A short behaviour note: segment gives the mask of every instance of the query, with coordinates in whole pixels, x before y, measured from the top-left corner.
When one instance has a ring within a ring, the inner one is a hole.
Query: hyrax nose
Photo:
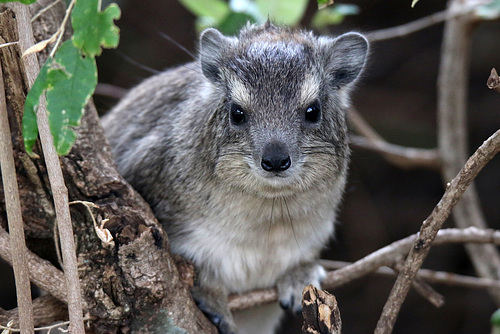
[[[266,171],[271,172],[279,172],[287,170],[291,164],[291,160],[286,146],[277,142],[273,142],[265,146],[262,157],[261,164],[262,168]]]

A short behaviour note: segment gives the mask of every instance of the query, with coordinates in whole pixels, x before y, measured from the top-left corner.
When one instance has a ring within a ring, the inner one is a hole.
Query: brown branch
[[[64,274],[59,270],[53,266],[50,262],[39,257],[30,251],[28,249],[27,256],[30,277],[32,282],[50,294],[63,302],[67,302],[66,293],[66,284],[64,280]],[[0,228],[0,257],[11,265],[12,261],[9,239],[9,234],[4,229]]]
[[[401,168],[417,168],[422,167],[437,170],[440,168],[440,159],[437,150],[433,149],[425,149],[405,147],[389,143],[380,136],[363,118],[355,108],[350,108],[348,116],[351,124],[357,133],[363,136],[350,136],[350,142],[352,146],[368,150],[374,151],[381,154],[387,161]]]
[[[45,99],[42,97],[38,108],[37,119],[42,147],[44,154],[48,174],[54,200],[57,221],[61,242],[64,264],[64,270],[67,286],[68,307],[72,333],[81,334],[85,333],[83,320],[82,301],[73,233],[72,223],[69,209],[67,188],[64,183],[60,162],[54,146],[53,141],[48,122]],[[33,32],[31,25],[31,17],[28,7],[14,2],[13,6],[19,26],[19,42],[22,53],[34,44]],[[32,54],[25,58],[26,73],[28,82],[31,88],[39,71],[39,66],[36,60],[36,56]]]
[[[414,290],[436,307],[438,308],[444,305],[444,297],[433,289],[430,285],[421,278],[416,276],[412,283]],[[392,268],[398,275],[401,271],[403,262],[399,262],[392,266]]]
[[[434,149],[424,149],[399,146],[383,141],[379,141],[371,140],[365,137],[357,136],[350,136],[350,142],[351,146],[379,153],[389,162],[396,166],[404,169],[417,168],[425,168],[435,170],[439,170],[440,162],[438,151]]]
[[[367,38],[372,42],[376,42],[396,38],[405,36],[443,22],[472,12],[477,6],[486,4],[489,1],[483,1],[479,2],[476,2],[472,5],[464,5],[451,11],[452,10],[444,10],[402,25],[370,32],[366,34]]]
[[[492,68],[490,75],[487,81],[487,85],[489,89],[495,90],[498,92],[500,92],[500,77],[499,77],[495,68]]]
[[[37,327],[68,319],[67,305],[59,300],[50,295],[44,295],[33,300],[34,327],[35,325]],[[10,320],[14,321],[12,325],[13,328],[19,327],[18,314],[17,309],[7,310],[0,310],[0,324],[5,326]]]
[[[444,222],[448,217],[458,200],[480,171],[500,150],[500,130],[499,130],[484,142],[476,151],[467,162],[460,172],[450,183],[445,193],[440,201],[427,219],[423,222],[419,236],[415,241],[413,246],[398,277],[384,308],[374,333],[391,333],[398,313],[412,282],[428,253],[435,238]]]
[[[469,156],[469,146],[467,123],[467,99],[469,64],[472,34],[477,18],[471,14],[458,17],[446,23],[444,32],[438,80],[438,145],[442,161],[442,175],[446,183],[457,175]],[[460,228],[465,228],[469,226],[475,226],[479,228],[487,228],[487,224],[479,204],[479,198],[473,182],[457,204],[453,212],[454,223]],[[497,280],[500,279],[500,255],[497,249],[490,245],[466,245],[466,250],[479,276]],[[456,10],[462,6],[465,1],[461,0],[451,0],[449,10]],[[500,306],[500,291],[490,291],[490,294],[497,305]]]
[[[25,333],[34,333],[33,312],[29,274],[26,254],[27,250],[24,235],[24,229],[15,166],[10,128],[5,97],[5,90],[2,70],[0,65],[0,163],[7,215],[9,230],[10,242],[15,280],[17,298],[19,309],[20,329]]]
[[[419,234],[414,234],[403,239],[394,242],[389,245],[377,250],[363,258],[349,265],[334,271],[328,272],[326,277],[321,284],[324,289],[332,289],[337,288],[362,277],[377,271],[381,267],[391,266],[405,258]],[[473,227],[465,229],[446,229],[440,230],[433,244],[438,245],[452,243],[488,243],[500,245],[500,231],[489,229],[480,229]],[[277,290],[273,288],[262,290],[256,290],[246,293],[238,295],[233,295],[229,297],[229,307],[234,311],[252,307],[259,304],[276,301],[278,298]],[[491,286],[497,288],[498,284]],[[321,260],[321,264],[326,263]]]
[[[490,279],[486,278],[466,276],[448,272],[430,270],[428,269],[420,269],[417,274],[417,277],[422,279],[430,283],[469,288],[476,289],[500,289],[500,281]],[[350,262],[326,260],[320,260],[319,263],[327,270],[337,270],[354,264]],[[397,275],[394,270],[388,267],[380,267],[371,273],[375,274],[393,277]],[[435,241],[439,240],[439,234],[438,237]]]

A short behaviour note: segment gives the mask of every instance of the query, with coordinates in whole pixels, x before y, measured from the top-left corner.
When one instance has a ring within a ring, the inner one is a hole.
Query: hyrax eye
[[[320,106],[318,102],[315,102],[306,108],[305,113],[305,121],[309,123],[318,123],[321,117],[321,110]]]
[[[230,117],[233,124],[237,125],[241,125],[247,122],[245,111],[238,105],[234,104],[231,107],[230,113]]]

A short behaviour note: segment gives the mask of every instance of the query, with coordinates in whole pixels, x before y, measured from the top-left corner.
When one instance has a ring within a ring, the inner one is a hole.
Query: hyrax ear
[[[331,84],[337,87],[342,87],[354,81],[360,74],[366,62],[368,51],[368,41],[363,35],[354,32],[350,32],[333,39],[331,38],[322,38],[322,50],[326,63],[326,68],[331,76]]]
[[[234,44],[236,38],[227,37],[223,35],[217,30],[213,28],[209,28],[202,32],[200,39],[200,59],[202,71],[207,78],[214,83],[220,82],[221,78],[220,68],[225,53],[230,46]]]

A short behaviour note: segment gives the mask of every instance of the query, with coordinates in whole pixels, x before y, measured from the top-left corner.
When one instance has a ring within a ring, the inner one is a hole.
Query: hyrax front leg
[[[288,271],[279,278],[277,285],[279,296],[279,303],[282,308],[286,310],[290,310],[295,313],[299,313],[302,309],[302,304],[301,304],[303,288],[310,284],[320,288],[321,281],[326,277],[326,272],[322,266],[314,263],[305,263],[296,267],[295,267]]]
[[[227,303],[227,299],[228,295],[227,290],[223,287],[216,287],[194,286],[191,290],[194,299],[200,309],[207,317],[218,329],[220,334],[234,334],[237,332],[235,324]]]

